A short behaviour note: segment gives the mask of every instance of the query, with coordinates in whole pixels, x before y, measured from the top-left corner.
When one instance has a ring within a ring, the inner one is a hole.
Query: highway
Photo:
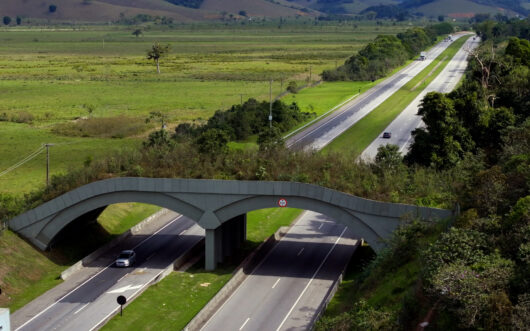
[[[361,95],[346,104],[336,111],[321,120],[289,137],[286,142],[287,147],[297,150],[301,149],[312,150],[320,150],[377,107],[425,68],[452,43],[450,42],[441,42],[431,48],[427,53],[427,59],[423,61],[414,61],[390,77],[384,80]],[[460,37],[455,36],[454,40]]]
[[[433,81],[410,103],[400,115],[393,120],[390,125],[381,132],[380,136],[369,145],[363,152],[360,157],[365,160],[369,161],[375,158],[379,146],[387,144],[394,144],[399,146],[399,150],[403,153],[407,153],[409,147],[412,142],[412,136],[410,132],[424,124],[421,119],[417,114],[421,101],[427,93],[435,91],[445,93],[452,91],[456,86],[462,77],[467,66],[467,60],[468,52],[477,47],[480,41],[477,36],[474,40],[470,37],[447,65]],[[384,131],[393,133],[390,139],[386,139],[382,137]]]
[[[306,210],[287,234],[264,261],[240,286],[234,293],[206,323],[201,330],[304,330],[311,329],[318,311],[357,247],[355,239],[355,229],[348,229],[323,215]],[[396,91],[429,63],[429,61],[416,61],[409,66],[370,90],[360,98],[351,102],[334,114],[298,133],[288,140],[287,145],[296,149],[321,149],[387,98],[389,91]],[[428,55],[432,60],[450,44],[446,42],[433,48]],[[450,81],[456,83],[460,77],[453,71],[459,66],[455,66],[448,69]],[[465,60],[465,53],[458,52],[455,58]],[[309,251],[303,250],[309,243],[313,248]],[[341,243],[333,248],[331,242]],[[449,86],[445,82],[439,86]]]
[[[129,299],[139,293],[166,269],[170,263],[180,256],[204,237],[204,230],[193,221],[182,216],[179,216],[169,222],[152,235],[129,247],[134,249],[137,254],[137,261],[135,266],[131,268],[117,268],[110,264],[103,268],[93,276],[20,326],[13,325],[13,330],[93,330],[119,309],[116,299],[119,295],[124,295]]]
[[[238,330],[279,330],[304,329],[313,324],[316,310],[324,300],[337,278],[336,270],[342,270],[354,251],[357,242],[345,227],[320,214],[307,211],[304,216],[273,249],[269,254],[208,322],[200,329],[205,331]]]
[[[312,325],[315,314],[356,248],[355,229],[348,229],[323,215],[305,211],[288,233],[205,326],[204,330],[267,330],[306,329]],[[150,237],[127,248],[134,248],[139,257],[135,268],[120,269],[106,265],[95,275],[22,324],[12,326],[16,330],[92,330],[117,311],[116,297],[123,294],[129,299],[139,293],[163,272],[168,265],[190,247],[203,238],[204,231],[189,219],[179,216]],[[416,61],[319,122],[312,125],[294,135],[286,142],[293,149],[320,149],[373,109],[422,70],[450,44],[445,42],[433,47],[428,53],[428,61]]]

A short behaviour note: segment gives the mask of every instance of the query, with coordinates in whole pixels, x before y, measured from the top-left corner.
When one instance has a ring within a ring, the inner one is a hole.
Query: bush
[[[371,306],[365,301],[365,300],[361,300],[354,305],[353,309],[348,312],[343,313],[338,316],[331,318],[324,317],[317,322],[314,328],[319,331],[330,330],[394,330],[398,327],[397,323],[397,319],[394,313],[378,310]]]
[[[53,4],[49,5],[49,9],[48,7],[50,13],[55,13],[57,9],[57,6]]]
[[[428,282],[432,275],[451,263],[458,261],[467,266],[477,262],[487,254],[490,250],[486,235],[474,230],[468,230],[455,228],[451,228],[448,233],[443,233],[437,241],[433,244],[424,252],[423,256],[425,272],[425,276]]]
[[[473,263],[469,265],[461,260],[457,260],[437,270],[433,275],[429,291],[442,301],[443,305],[457,316],[457,323],[460,327],[467,328],[471,327],[480,329],[495,330],[503,329],[509,323],[511,316],[511,304],[506,294],[509,282],[513,275],[514,267],[513,262],[502,258],[496,254],[480,257]]]

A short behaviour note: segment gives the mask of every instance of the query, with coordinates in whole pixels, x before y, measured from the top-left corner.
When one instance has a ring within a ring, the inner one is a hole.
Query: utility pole
[[[46,185],[48,188],[49,184],[49,147],[55,145],[53,144],[47,143],[46,145],[45,143],[46,151]]]
[[[272,129],[272,84],[273,80],[270,80],[270,106],[269,119],[270,129]]]

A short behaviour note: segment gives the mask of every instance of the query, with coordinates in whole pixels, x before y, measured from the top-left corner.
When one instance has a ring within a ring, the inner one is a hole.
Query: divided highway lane
[[[21,326],[16,329],[21,331],[38,330],[74,330],[78,331],[93,330],[118,309],[116,301],[117,296],[124,295],[129,299],[138,293],[162,273],[167,266],[204,237],[204,230],[197,225],[192,220],[179,216],[134,247],[137,254],[137,262],[134,268],[117,268],[112,265],[108,266],[44,310]]]
[[[410,64],[382,82],[373,87],[332,114],[291,137],[286,141],[286,145],[290,148],[295,149],[321,149],[378,106],[399,89],[419,73],[426,67],[452,43],[450,42],[441,42],[431,48],[427,53],[427,60],[421,61],[414,61]],[[457,40],[460,36],[456,35],[453,40]]]
[[[399,146],[402,153],[406,153],[412,141],[412,137],[411,132],[423,124],[421,117],[417,115],[420,104],[423,98],[427,93],[435,91],[445,93],[452,91],[456,86],[462,77],[467,66],[467,59],[470,51],[478,46],[480,42],[478,37],[474,39],[470,37],[441,72],[405,109],[399,116],[395,118],[387,128],[382,132],[380,136],[369,145],[361,154],[361,158],[367,160],[371,160],[376,157],[378,146],[389,144],[394,144]],[[391,132],[392,136],[389,140],[382,137],[383,132]]]
[[[345,227],[318,213],[306,212],[304,218],[297,222],[288,233],[273,249],[245,281],[236,289],[232,295],[202,328],[203,331],[242,330],[276,330],[305,329],[312,324],[316,309],[321,305],[342,269],[350,259],[357,242]]]

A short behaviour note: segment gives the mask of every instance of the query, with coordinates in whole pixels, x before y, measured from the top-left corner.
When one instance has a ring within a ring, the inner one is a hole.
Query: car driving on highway
[[[136,253],[132,250],[125,250],[120,253],[120,254],[116,260],[114,264],[118,267],[128,267],[133,265],[136,259]]]

